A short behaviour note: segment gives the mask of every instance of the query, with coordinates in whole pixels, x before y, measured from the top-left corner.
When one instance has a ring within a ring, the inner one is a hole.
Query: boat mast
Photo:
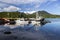
[[[36,19],[40,18],[39,17],[39,15],[37,11],[36,13]]]
[[[9,19],[9,13],[7,13],[8,17]]]

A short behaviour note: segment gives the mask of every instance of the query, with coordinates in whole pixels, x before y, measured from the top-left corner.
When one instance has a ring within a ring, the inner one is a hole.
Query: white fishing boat
[[[36,25],[40,26],[44,24],[45,20],[43,17],[39,16],[38,12],[36,12],[36,18],[28,18],[30,19],[24,18],[20,18],[16,20],[10,21],[12,20],[8,21],[6,19],[6,23],[5,26],[7,25],[14,24],[12,25],[22,26],[30,24],[35,25]]]
[[[20,19],[15,21],[16,23],[16,25],[24,25],[28,24],[37,25],[42,25],[40,23],[42,22],[40,20],[44,19],[42,18],[44,17],[39,17],[38,11],[36,14],[36,18],[33,19],[35,20],[32,19],[25,21],[25,19],[23,18]]]

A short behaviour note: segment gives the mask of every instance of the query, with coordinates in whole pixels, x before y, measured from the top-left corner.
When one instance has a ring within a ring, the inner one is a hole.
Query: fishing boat
[[[33,18],[30,18],[26,20],[24,18],[18,19],[20,20],[15,20],[17,26],[18,25],[25,25],[29,24],[36,25],[41,25],[42,21],[44,21],[44,18],[43,17],[39,17],[38,11],[36,14],[36,18],[32,19]]]
[[[40,17],[37,11],[36,13],[36,18],[28,18],[30,19],[26,18],[20,18],[16,20],[8,20],[3,18],[3,20],[0,20],[0,24],[7,25],[20,25],[18,26],[24,25],[22,26],[30,24],[35,25],[39,25],[40,26],[45,24],[46,23],[47,23],[45,20],[41,15]]]

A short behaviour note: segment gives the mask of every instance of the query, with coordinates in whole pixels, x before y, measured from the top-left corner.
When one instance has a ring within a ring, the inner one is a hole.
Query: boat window
[[[19,21],[23,21],[25,20],[21,20]]]
[[[41,20],[36,20],[37,22]]]

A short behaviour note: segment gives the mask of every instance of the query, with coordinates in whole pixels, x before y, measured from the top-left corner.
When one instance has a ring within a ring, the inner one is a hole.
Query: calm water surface
[[[48,20],[51,21],[51,23],[46,23],[45,25],[42,25],[42,26],[35,26],[31,24],[30,25],[26,25],[24,27],[18,26],[15,28],[12,29],[8,27],[2,27],[2,26],[0,26],[0,33],[1,31],[12,31],[13,33],[16,33],[18,35],[18,32],[20,32],[20,33],[24,33],[24,35],[23,36],[28,35],[28,36],[26,36],[28,38],[28,37],[30,38],[29,40],[60,40],[60,18],[46,18],[46,20]],[[31,37],[29,37],[30,35],[33,35],[33,37],[31,36]],[[21,37],[22,35],[19,34]],[[27,38],[26,40],[28,40]],[[34,35],[34,34],[36,34]],[[32,39],[31,38],[32,37]],[[3,29],[3,30],[2,30]],[[36,38],[36,39],[35,39]],[[11,39],[12,40],[12,39]],[[20,40],[20,39],[19,39]],[[25,40],[25,39],[24,40]]]

